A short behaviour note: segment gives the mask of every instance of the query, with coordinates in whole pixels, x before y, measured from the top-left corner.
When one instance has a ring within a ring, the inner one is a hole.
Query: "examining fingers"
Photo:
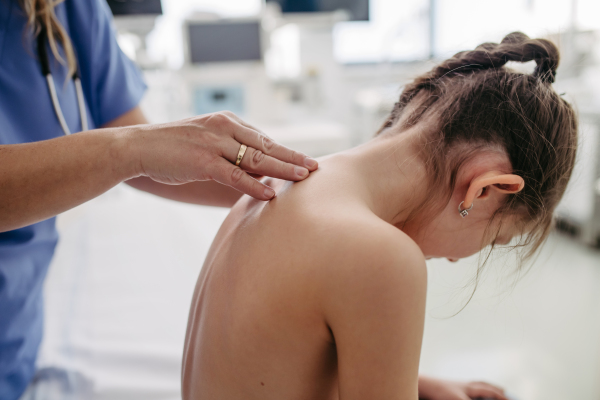
[[[245,156],[240,165],[245,170],[262,175],[266,175],[277,178],[293,181],[298,181],[306,178],[309,174],[308,169],[283,162],[265,154],[261,151],[249,147]]]
[[[239,165],[242,169],[250,173],[293,181],[299,181],[305,179],[309,174],[309,170],[304,167],[291,164],[279,160],[266,154],[262,151],[248,146],[244,152],[239,143],[233,141],[234,144],[228,145],[224,153],[225,158],[235,163],[241,154],[244,154]],[[238,146],[237,150],[233,151],[234,146]]]
[[[277,159],[267,155],[262,151],[249,147],[246,152],[241,162],[240,167],[246,171],[260,175],[293,181],[299,181],[304,179],[309,176],[309,171],[307,168],[283,162]]]
[[[277,143],[267,136],[245,124],[241,124],[236,122],[238,127],[234,133],[234,139],[240,143],[246,144],[247,146],[260,151],[268,155],[281,161],[303,167],[311,171],[318,169],[318,162],[312,158]]]
[[[125,147],[136,148],[132,152],[138,159],[132,174],[136,176],[146,176],[157,182],[168,184],[180,184],[213,179],[258,199],[267,200],[275,196],[274,191],[250,176],[268,176],[291,181],[299,181],[305,179],[318,166],[316,160],[280,145],[230,112],[219,112],[198,116],[162,125],[141,125],[134,129],[130,129],[126,139],[135,145]],[[246,151],[245,155],[240,149]]]
[[[212,179],[218,182],[232,187],[237,190],[254,198],[260,200],[269,200],[275,197],[275,191],[271,188],[253,178],[240,168],[222,159],[212,166],[210,173]]]

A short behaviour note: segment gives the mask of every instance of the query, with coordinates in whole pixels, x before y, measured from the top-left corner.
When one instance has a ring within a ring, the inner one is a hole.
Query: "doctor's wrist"
[[[110,128],[106,130],[106,134],[111,137],[110,155],[115,167],[114,171],[120,181],[125,181],[143,175],[137,142],[141,137],[133,131],[137,128],[134,126],[132,127]]]

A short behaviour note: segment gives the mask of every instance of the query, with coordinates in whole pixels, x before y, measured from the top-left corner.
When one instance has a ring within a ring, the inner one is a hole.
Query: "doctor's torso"
[[[10,400],[18,399],[34,376],[36,359],[43,332],[43,309],[42,286],[58,240],[54,217],[35,224],[11,231],[0,233],[0,398]],[[123,54],[117,44],[108,7],[103,0],[66,0],[55,7],[56,16],[71,40],[79,66],[89,129],[95,129],[137,106],[146,88],[139,71]],[[48,140],[64,135],[53,105],[47,82],[42,72],[37,50],[37,40],[27,26],[26,16],[17,0],[0,0],[0,146]],[[46,42],[50,68],[58,100],[67,125],[71,132],[81,132],[81,121],[73,79],[66,79],[68,68],[56,59]],[[0,168],[2,152],[9,149],[0,149]]]

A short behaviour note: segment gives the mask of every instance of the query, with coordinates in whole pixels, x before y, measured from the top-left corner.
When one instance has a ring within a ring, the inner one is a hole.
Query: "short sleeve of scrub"
[[[43,332],[43,306],[42,289],[44,280],[58,240],[54,217],[36,224],[7,232],[0,232],[0,400],[15,400],[20,397],[35,374],[35,363]],[[139,70],[119,49],[113,29],[111,16],[105,0],[66,0],[55,7],[56,15],[72,41],[77,57],[86,104],[89,128],[94,129],[126,113],[138,105],[146,88]],[[6,145],[47,140],[63,135],[50,98],[46,81],[42,75],[37,53],[37,41],[26,29],[27,19],[17,0],[0,0],[0,145]],[[74,84],[71,79],[66,79],[67,68],[52,57],[52,53],[48,51],[51,69],[57,91],[57,96],[70,132],[81,131],[81,123]]]
[[[124,54],[119,48],[113,28],[111,12],[104,0],[71,0],[66,2],[65,10],[71,33],[71,38],[76,49],[81,75],[82,84],[89,109],[96,127],[100,127],[129,111],[138,105],[144,93],[146,88],[139,70]]]

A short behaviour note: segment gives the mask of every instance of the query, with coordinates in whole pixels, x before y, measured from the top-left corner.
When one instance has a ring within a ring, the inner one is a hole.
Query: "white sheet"
[[[51,366],[81,373],[92,381],[92,399],[176,399],[180,397],[180,362],[190,300],[198,274],[209,246],[228,210],[179,204],[142,193],[123,185],[88,203],[61,216],[59,222],[61,240],[45,286],[46,310],[47,315],[44,341],[39,362],[40,367]]]

